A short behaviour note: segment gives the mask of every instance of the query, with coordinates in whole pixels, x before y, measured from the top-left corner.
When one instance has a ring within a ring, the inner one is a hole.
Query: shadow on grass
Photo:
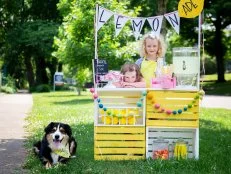
[[[62,101],[58,102],[60,101],[54,102],[53,101],[54,104],[59,105],[77,105],[75,104],[82,105],[92,103],[93,103],[92,99],[75,99],[71,100],[65,101],[60,102]]]
[[[215,81],[211,81],[207,82],[206,81],[202,83],[202,86],[207,96],[208,95],[216,95],[227,96],[231,96],[231,92],[230,88],[231,84],[231,81],[223,82],[224,83],[219,83]]]

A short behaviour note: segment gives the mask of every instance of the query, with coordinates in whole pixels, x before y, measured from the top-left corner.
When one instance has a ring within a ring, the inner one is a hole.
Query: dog
[[[61,163],[65,163],[67,162],[69,158],[74,157],[77,147],[77,143],[75,139],[72,135],[72,131],[70,126],[67,124],[56,122],[52,122],[44,129],[45,133],[45,134],[42,140],[34,144],[34,151],[36,155],[38,155],[43,164],[47,169],[52,167],[54,164]]]

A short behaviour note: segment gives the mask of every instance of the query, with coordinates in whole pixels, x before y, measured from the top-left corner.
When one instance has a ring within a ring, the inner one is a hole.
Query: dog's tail
[[[35,154],[39,155],[39,154],[41,147],[41,141],[39,141],[33,145],[33,149]]]

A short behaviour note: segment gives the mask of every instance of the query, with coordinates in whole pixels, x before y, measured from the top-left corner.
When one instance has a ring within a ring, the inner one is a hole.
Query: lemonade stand
[[[185,47],[183,48],[173,48],[173,70],[174,78],[167,85],[167,80],[163,80],[159,85],[156,85],[156,79],[153,80],[153,85],[149,88],[103,88],[105,83],[109,83],[119,77],[118,73],[105,70],[106,64],[104,60],[104,65],[97,65],[97,61],[102,62],[97,56],[97,48],[95,50],[96,56],[93,61],[94,81],[94,88],[89,89],[92,93],[94,101],[94,160],[133,160],[150,158],[155,159],[176,159],[199,158],[199,100],[203,94],[199,89],[200,61],[200,53],[199,48]],[[96,20],[95,24],[96,30],[95,38],[97,47],[97,32],[102,25],[113,15],[110,11],[98,6],[96,8]],[[178,13],[171,13],[168,17],[172,18]],[[133,28],[136,38],[138,30]],[[176,32],[180,28],[175,28]]]

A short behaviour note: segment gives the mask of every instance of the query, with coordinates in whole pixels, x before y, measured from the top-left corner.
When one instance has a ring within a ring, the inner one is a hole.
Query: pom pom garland
[[[151,100],[151,103],[154,104],[153,106],[154,109],[160,109],[159,111],[160,112],[164,112],[169,115],[174,114],[174,115],[178,114],[182,114],[183,111],[187,111],[189,109],[193,107],[196,102],[196,100],[201,99],[201,95],[203,95],[199,92],[194,98],[194,100],[189,104],[184,107],[183,108],[183,109],[180,108],[172,111],[172,110],[164,108],[164,107],[157,103],[155,105],[154,103],[156,102],[154,97],[153,99],[153,95],[151,98],[150,95],[152,93],[148,93],[147,98]],[[161,106],[162,107],[161,108],[159,107]]]

